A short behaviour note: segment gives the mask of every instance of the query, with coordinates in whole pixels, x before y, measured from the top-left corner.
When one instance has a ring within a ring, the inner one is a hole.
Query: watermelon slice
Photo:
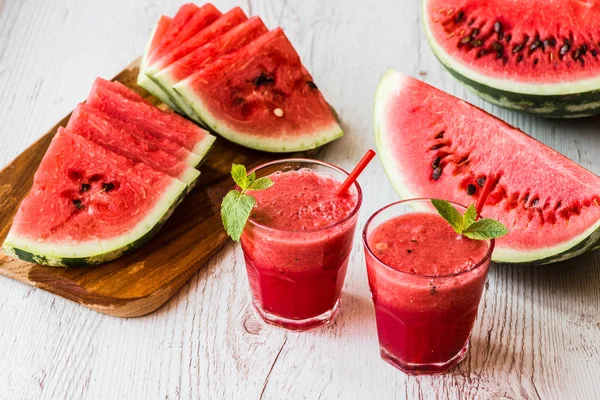
[[[7,254],[26,261],[55,266],[91,264],[105,262],[118,257],[128,250],[140,245],[155,233],[183,197],[187,187],[182,182],[152,168],[145,164],[133,162],[61,127],[52,142],[34,177],[33,187],[21,204],[3,246]]]
[[[273,152],[301,151],[318,147],[342,136],[343,132],[331,110],[307,71],[303,66],[297,53],[281,29],[277,28],[252,42],[237,52],[223,57],[175,85],[174,89],[191,105],[195,113],[212,129],[229,140],[250,148]]]
[[[174,83],[169,77],[161,74],[161,70],[188,54],[218,37],[247,20],[245,13],[238,6],[225,14],[213,23],[190,38],[157,61],[153,63],[151,67],[147,69],[146,73],[171,99],[182,110],[189,116],[193,118],[194,114],[191,108],[184,102],[181,104],[177,102],[178,98],[172,87]]]
[[[106,88],[102,85],[94,85],[87,99],[87,104],[100,110],[113,117],[135,125],[157,137],[168,139],[205,158],[216,138],[191,122],[172,112],[164,112],[146,102],[134,101]]]
[[[172,21],[172,18],[165,16],[161,16],[157,22],[150,36],[141,60],[139,72],[137,79],[137,84],[145,89],[154,96],[158,98],[164,94],[159,86],[156,85],[145,73],[147,66],[149,54],[155,50],[167,31]],[[162,100],[172,109],[178,111],[177,106],[167,97]]]
[[[142,162],[154,168],[182,181],[191,189],[200,173],[181,160],[139,137],[128,132],[119,121],[85,104],[79,104],[73,112],[66,128],[72,132],[80,135],[100,145],[105,148],[137,162]]]
[[[544,264],[568,259],[598,246],[600,239],[600,178],[543,144],[481,110],[467,103],[417,80],[390,70],[384,76],[378,87],[375,102],[375,134],[380,157],[393,187],[404,198],[441,198],[465,205],[475,203],[487,178],[496,181],[485,205],[483,216],[501,220],[511,233],[497,240],[493,259],[500,262]]]
[[[229,31],[206,44],[198,48],[174,62],[153,76],[169,94],[178,107],[183,110],[189,115],[194,115],[193,110],[177,92],[171,88],[177,83],[200,69],[204,66],[209,64],[221,56],[235,52],[260,36],[269,32],[260,17],[255,16],[233,28]],[[218,24],[217,20],[213,25]]]
[[[140,70],[140,75],[138,75],[138,84],[150,92],[166,104],[172,103],[166,93],[160,89],[157,92],[155,83],[149,85],[145,83],[147,78],[146,71],[152,68],[152,64],[194,35],[211,24],[221,16],[221,13],[210,3],[199,8],[193,4],[187,4],[181,7],[173,19],[167,30],[163,34],[155,49],[150,51],[146,61],[144,70]],[[145,74],[146,78],[140,78],[141,74]]]

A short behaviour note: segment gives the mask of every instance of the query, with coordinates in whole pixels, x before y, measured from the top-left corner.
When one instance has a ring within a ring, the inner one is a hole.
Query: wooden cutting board
[[[139,249],[115,261],[97,266],[61,268],[46,267],[13,259],[0,251],[0,274],[27,284],[38,287],[97,311],[119,317],[131,317],[140,316],[153,312],[163,304],[229,240],[222,227],[219,211],[221,199],[233,186],[229,173],[232,162],[241,163],[250,168],[272,160],[289,156],[258,152],[238,146],[219,137],[211,153],[202,166],[199,184],[184,200],[154,238]],[[15,213],[21,201],[30,189],[35,171],[58,128],[67,124],[68,115],[0,172],[0,243],[4,241]],[[139,58],[114,79],[131,88],[160,107],[166,109],[165,105],[136,85],[139,63]],[[292,156],[307,156],[303,153]]]

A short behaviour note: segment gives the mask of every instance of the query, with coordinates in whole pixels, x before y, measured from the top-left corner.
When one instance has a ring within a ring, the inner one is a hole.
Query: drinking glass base
[[[254,306],[261,318],[268,324],[294,331],[305,331],[329,324],[335,317],[339,311],[340,305],[340,300],[338,299],[333,308],[326,312],[315,317],[301,320],[287,319],[268,312],[262,309],[259,305],[255,303]]]
[[[468,339],[462,349],[453,357],[449,361],[441,363],[426,363],[422,364],[418,363],[407,363],[400,360],[383,348],[381,348],[381,355],[382,359],[403,372],[410,375],[436,375],[445,373],[463,360],[466,356],[469,347],[470,339]]]

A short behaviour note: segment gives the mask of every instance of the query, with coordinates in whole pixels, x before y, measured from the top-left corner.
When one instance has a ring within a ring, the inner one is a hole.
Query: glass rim
[[[248,219],[248,223],[265,230],[275,232],[302,233],[314,233],[327,230],[343,224],[355,216],[358,212],[362,203],[363,193],[357,179],[353,184],[356,188],[357,192],[357,202],[354,208],[350,214],[341,220],[327,226],[308,230],[295,230],[279,229],[270,227],[255,221],[250,216]],[[324,161],[306,158],[289,158],[285,159],[275,160],[260,165],[251,169],[248,173],[256,172],[261,169],[279,164],[290,163],[305,163],[316,164],[330,168],[341,173],[347,177],[349,173],[340,167]],[[235,189],[238,189],[237,184]]]
[[[431,198],[413,198],[409,199],[401,200],[389,204],[379,209],[372,214],[367,221],[363,229],[362,236],[363,245],[370,255],[382,265],[396,273],[413,277],[432,278],[445,278],[456,277],[475,270],[479,268],[487,262],[491,260],[491,256],[495,247],[495,239],[490,239],[488,240],[490,244],[488,250],[481,260],[471,267],[463,271],[441,275],[435,275],[415,274],[398,270],[389,265],[382,260],[374,253],[369,245],[367,235],[367,230],[375,218],[384,211],[392,207],[407,203],[431,201]],[[449,201],[450,204],[457,206],[466,211],[466,207],[457,203]]]

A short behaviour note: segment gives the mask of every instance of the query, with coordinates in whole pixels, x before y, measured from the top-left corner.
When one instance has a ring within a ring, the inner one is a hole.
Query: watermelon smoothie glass
[[[294,330],[305,330],[328,323],[334,318],[339,308],[339,301],[351,251],[358,213],[362,200],[361,187],[355,182],[344,196],[335,196],[336,191],[348,174],[336,166],[320,161],[304,159],[287,159],[262,165],[254,170],[257,178],[267,176],[274,181],[274,185],[265,190],[247,193],[256,198],[256,204],[242,234],[241,239],[254,306],[260,315],[267,323]]]
[[[411,374],[429,374],[442,373],[459,363],[465,356],[486,279],[495,240],[479,241],[458,236],[446,221],[436,212],[429,199],[416,199],[393,203],[377,211],[368,221],[363,232],[363,239],[369,283],[375,308],[377,327],[382,358],[404,372]],[[464,207],[452,204],[464,212]]]

